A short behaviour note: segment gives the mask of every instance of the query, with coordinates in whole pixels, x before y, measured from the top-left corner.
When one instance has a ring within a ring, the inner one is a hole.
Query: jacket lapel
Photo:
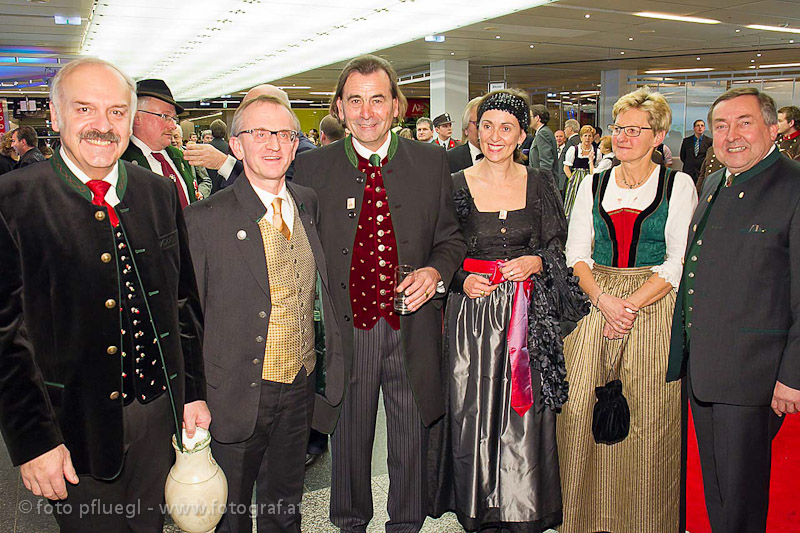
[[[268,297],[270,296],[266,260],[263,242],[258,224],[259,220],[266,214],[266,208],[255,192],[246,176],[242,176],[233,183],[234,193],[241,207],[241,212],[245,217],[238,217],[231,230],[232,234],[226,238],[235,238],[238,242],[238,248],[245,262],[259,285]],[[241,223],[243,227],[236,227],[237,223]]]

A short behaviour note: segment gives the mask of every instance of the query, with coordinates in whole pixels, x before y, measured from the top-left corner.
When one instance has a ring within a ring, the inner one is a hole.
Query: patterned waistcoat
[[[289,241],[263,217],[259,223],[266,257],[271,306],[266,342],[262,379],[283,383],[291,383],[303,365],[308,376],[314,369],[316,360],[314,345],[314,306],[316,275],[316,263],[298,211],[295,206],[294,224]]]

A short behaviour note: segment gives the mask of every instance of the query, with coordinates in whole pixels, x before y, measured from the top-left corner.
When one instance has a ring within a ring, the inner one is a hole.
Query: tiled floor
[[[58,528],[52,516],[47,513],[46,500],[32,496],[21,483],[18,469],[12,466],[4,444],[0,440],[0,533],[57,533]],[[321,459],[306,471],[302,529],[303,532],[324,533],[337,531],[328,518],[328,508],[330,492],[330,456],[327,452]],[[373,493],[375,514],[368,531],[373,532],[383,531],[385,523],[388,519],[386,508],[388,486],[389,482],[386,464],[386,428],[384,411],[382,404],[379,410],[373,458]],[[463,531],[453,515],[449,514],[437,520],[428,519],[422,531],[427,533]],[[170,523],[164,528],[164,532],[179,533],[180,529]]]

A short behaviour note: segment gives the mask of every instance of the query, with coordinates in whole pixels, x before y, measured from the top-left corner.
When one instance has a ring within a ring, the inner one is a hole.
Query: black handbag
[[[592,432],[595,442],[599,444],[613,445],[625,439],[628,435],[630,427],[630,410],[626,399],[623,393],[623,386],[619,376],[619,369],[621,365],[623,351],[631,334],[629,332],[623,341],[617,354],[616,361],[610,361],[610,366],[605,385],[596,387],[595,392],[597,399],[593,410],[592,425]]]

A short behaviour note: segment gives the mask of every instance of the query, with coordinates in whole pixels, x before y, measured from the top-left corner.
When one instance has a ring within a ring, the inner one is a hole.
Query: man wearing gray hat
[[[437,136],[437,137],[434,143],[445,148],[447,150],[457,147],[458,141],[451,138],[452,132],[452,120],[449,113],[443,113],[433,119],[433,123]]]
[[[187,163],[181,151],[171,145],[171,135],[179,121],[177,115],[184,113],[184,108],[176,103],[169,88],[163,80],[153,79],[145,79],[137,83],[138,104],[133,123],[133,134],[130,139],[130,143],[121,158],[151,170],[157,174],[171,179],[177,188],[179,202],[184,208],[191,203],[210,195],[212,183],[210,177],[198,178],[194,168]]]

